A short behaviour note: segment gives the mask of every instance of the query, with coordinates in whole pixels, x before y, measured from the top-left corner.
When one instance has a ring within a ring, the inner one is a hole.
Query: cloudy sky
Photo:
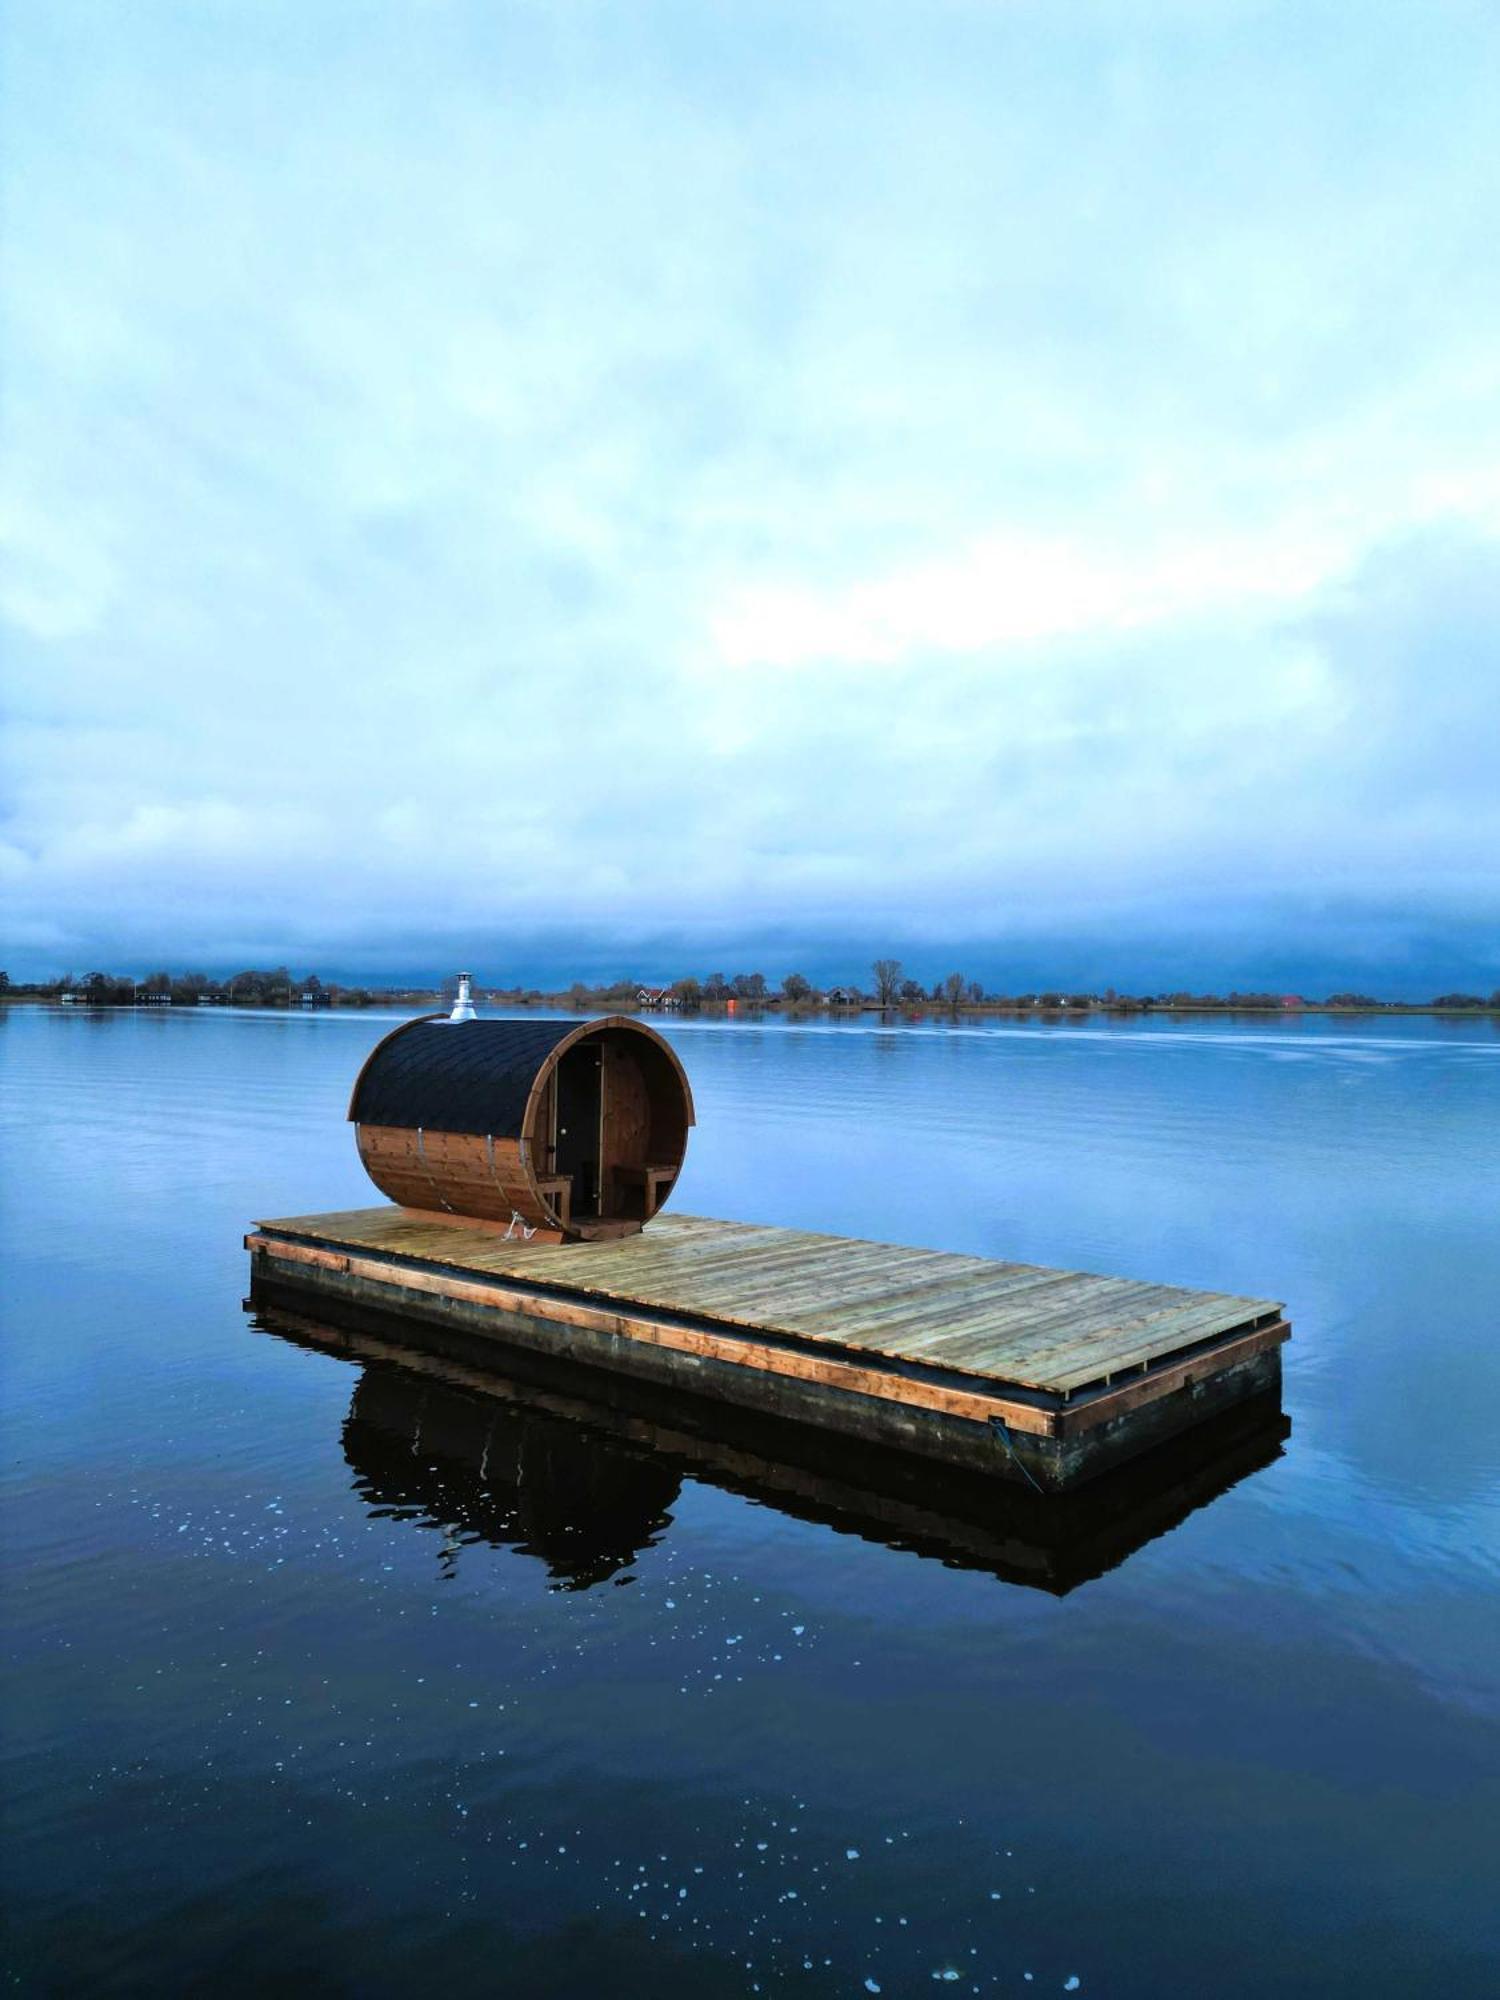
[[[1125,983],[1500,985],[1500,13],[1488,0],[1220,0],[854,0],[849,6],[498,0],[13,0],[3,35],[3,622],[5,733],[0,882],[10,972],[281,962],[338,973],[432,971],[472,958],[491,979],[619,969],[861,973],[878,948],[922,971]]]

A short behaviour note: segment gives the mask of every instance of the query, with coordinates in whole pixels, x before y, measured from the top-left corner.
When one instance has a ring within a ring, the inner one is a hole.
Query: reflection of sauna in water
[[[260,1329],[364,1365],[344,1428],[344,1448],[362,1498],[372,1511],[440,1532],[439,1560],[451,1568],[465,1543],[481,1542],[537,1556],[562,1588],[580,1589],[618,1577],[668,1529],[682,1480],[694,1478],[795,1518],[1061,1596],[1104,1573],[1280,1457],[1290,1426],[1274,1393],[1243,1403],[1157,1450],[1071,1493],[1038,1495],[866,1446],[842,1445],[806,1428],[660,1394],[553,1362],[533,1375],[498,1370],[493,1341],[449,1334],[435,1353],[429,1329],[414,1348],[400,1319],[361,1312],[314,1320],[261,1296],[251,1301]]]
[[[617,1576],[666,1528],[681,1481],[661,1462],[591,1436],[576,1424],[381,1365],[362,1373],[343,1431],[344,1448],[361,1496],[376,1514],[416,1521],[443,1532],[443,1562],[451,1567],[463,1543],[481,1541],[535,1556],[561,1588],[581,1589]]]

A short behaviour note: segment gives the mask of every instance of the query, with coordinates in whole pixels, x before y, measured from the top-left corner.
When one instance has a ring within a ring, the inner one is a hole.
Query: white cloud
[[[1500,543],[1499,291],[1485,217],[1500,187],[1483,74],[1494,25],[1458,10],[1372,16],[1356,50],[1308,51],[1299,8],[1265,11],[1253,41],[1196,10],[1141,9],[1127,30],[1091,9],[946,9],[916,36],[909,10],[693,11],[371,6],[351,40],[333,10],[270,6],[100,11],[66,1],[9,16],[4,455],[7,935],[50,954],[301,938],[323,950],[557,921],[596,930],[915,923],[956,934],[1262,896],[1419,897],[1497,915],[1493,885],[1452,857],[1492,823],[1468,747],[1495,722],[1484,624],[1452,628]]]
[[[1350,546],[1299,524],[1265,535],[1207,542],[1188,533],[1172,544],[1145,551],[1079,545],[1060,538],[1005,534],[984,537],[953,557],[900,568],[829,593],[801,586],[759,586],[715,615],[711,632],[717,660],[734,667],[786,667],[810,660],[876,667],[928,652],[975,654],[1082,636],[1099,641],[1215,615],[1233,628],[1263,617],[1267,606],[1285,615],[1350,566]]]

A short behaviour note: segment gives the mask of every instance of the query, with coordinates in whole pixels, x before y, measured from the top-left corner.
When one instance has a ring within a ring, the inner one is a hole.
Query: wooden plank
[[[1194,1321],[1184,1321],[1181,1314],[1169,1313],[1120,1326],[1106,1318],[1094,1325],[1036,1332],[1030,1340],[1014,1341],[988,1355],[989,1366],[976,1372],[1003,1374],[1005,1378],[1062,1393],[1120,1369],[1171,1353],[1196,1340],[1249,1324],[1258,1314],[1205,1309]]]
[[[1156,1370],[1078,1404],[1069,1406],[1058,1413],[1058,1435],[1069,1438],[1162,1398],[1197,1380],[1206,1380],[1290,1338],[1290,1326],[1281,1320],[1217,1345],[1204,1354]]]
[[[950,1341],[975,1329],[991,1344],[1001,1344],[1009,1328],[1028,1328],[1050,1317],[1064,1322],[1095,1308],[1100,1281],[1066,1273],[1054,1273],[1011,1284],[998,1284],[990,1293],[959,1292],[950,1300],[940,1287],[932,1292],[930,1308],[918,1319],[908,1315],[892,1325],[876,1320],[870,1329],[873,1335],[919,1347],[932,1340]]]
[[[287,1218],[267,1225],[282,1234],[355,1244],[620,1305],[697,1318],[740,1332],[777,1332],[816,1347],[836,1346],[1003,1383],[1022,1384],[1060,1394],[1280,1309],[1271,1302],[822,1235],[669,1214],[639,1234],[613,1242],[550,1247],[456,1226],[443,1217],[417,1223],[388,1208]]]
[[[1108,1337],[1180,1302],[1180,1296],[1173,1288],[1146,1288],[1146,1295],[1123,1299],[1111,1290],[1079,1290],[1051,1303],[1039,1300],[1031,1317],[1008,1315],[1000,1325],[982,1318],[961,1323],[950,1337],[940,1332],[930,1344],[931,1350],[954,1354],[971,1350],[984,1353],[994,1366],[1023,1355],[1034,1361],[1051,1349]]]
[[[790,1242],[774,1245],[738,1242],[711,1248],[708,1252],[695,1248],[685,1254],[675,1253],[663,1260],[662,1269],[674,1282],[687,1282],[699,1290],[728,1282],[741,1286],[765,1284],[789,1293],[800,1283],[827,1284],[841,1275],[854,1275],[850,1263],[814,1240],[808,1244]],[[632,1282],[640,1267],[633,1259],[629,1271]]]
[[[637,1256],[588,1259],[587,1250],[569,1249],[565,1269],[572,1289],[598,1289],[609,1294],[633,1296],[670,1309],[691,1309],[743,1323],[770,1324],[811,1337],[835,1338],[844,1344],[875,1345],[913,1355],[925,1352],[955,1352],[955,1298],[967,1298],[961,1287],[956,1294],[925,1282],[929,1268],[944,1276],[944,1259],[922,1252],[915,1267],[922,1275],[919,1338],[894,1338],[888,1335],[878,1307],[855,1312],[853,1299],[841,1310],[813,1313],[789,1309],[786,1280],[765,1283],[752,1233],[749,1260],[737,1244],[715,1258],[715,1269],[737,1274],[730,1285],[689,1283],[678,1260],[653,1261],[650,1283],[644,1283]],[[1062,1302],[1069,1331],[1077,1330],[1081,1284],[1087,1296],[1108,1294],[1116,1322],[1126,1316],[1117,1298],[1138,1311],[1145,1302],[1193,1297],[1175,1290],[1051,1274],[1053,1287],[1075,1287]],[[1039,1331],[1030,1300],[1026,1308],[997,1325],[992,1315],[980,1313],[976,1341],[993,1349],[1013,1323],[1020,1328],[1024,1345]],[[849,1277],[837,1269],[818,1273],[815,1285],[795,1287],[790,1304],[800,1308],[804,1297],[821,1301],[829,1288],[838,1296]],[[836,1240],[812,1239],[820,1251],[841,1249]],[[482,1261],[490,1266],[514,1261],[507,1256],[486,1255]],[[544,1273],[527,1258],[527,1277],[543,1278]]]
[[[1171,1331],[1131,1342],[1119,1341],[1091,1353],[1081,1348],[1075,1358],[1064,1361],[1052,1357],[1038,1364],[1038,1370],[1045,1369],[1049,1387],[1066,1395],[1139,1362],[1148,1366],[1189,1346],[1224,1337],[1241,1329],[1250,1330],[1250,1322],[1205,1310],[1197,1319],[1174,1325]]]
[[[1017,1350],[1025,1352],[1029,1327],[1051,1311],[1060,1324],[1069,1324],[1087,1308],[1081,1303],[1070,1307],[1067,1300],[1078,1297],[1074,1281],[1063,1276],[1053,1284],[1044,1283],[1017,1291],[1001,1302],[949,1308],[940,1293],[934,1298],[930,1314],[920,1322],[906,1322],[893,1329],[855,1317],[845,1324],[835,1313],[821,1321],[826,1336],[902,1357],[944,1366],[959,1365],[994,1374],[994,1355],[1007,1346],[1010,1333],[1018,1332]],[[1056,1308],[1043,1302],[1058,1299]],[[954,1357],[965,1357],[960,1365]]]
[[[940,1339],[959,1330],[973,1334],[996,1358],[1011,1351],[1024,1352],[1058,1344],[1054,1336],[1074,1333],[1092,1338],[1096,1333],[1160,1320],[1172,1310],[1202,1309],[1206,1297],[1177,1287],[1149,1286],[1139,1281],[1090,1280],[1021,1297],[995,1311],[980,1310],[938,1330]],[[1272,1307],[1266,1302],[1215,1296],[1213,1304],[1229,1324],[1256,1317]]]
[[[704,1283],[695,1272],[681,1289],[704,1309],[727,1310],[739,1319],[806,1330],[807,1317],[825,1308],[830,1296],[839,1298],[847,1316],[857,1302],[878,1300],[900,1275],[889,1267],[876,1272],[859,1272],[833,1261],[815,1262],[805,1265],[792,1264],[782,1269],[796,1273],[795,1279],[751,1264],[739,1270],[731,1268],[715,1281]]]
[[[1038,1330],[1032,1358],[1054,1362],[1061,1368],[1113,1349],[1147,1345],[1160,1352],[1169,1352],[1213,1331],[1247,1323],[1263,1315],[1254,1310],[1254,1302],[1234,1301],[1227,1306],[1216,1300],[1185,1304],[1180,1292],[1155,1303],[1143,1302],[1145,1309],[1134,1315],[1123,1315],[1114,1322],[1080,1330],[1065,1326]]]
[[[793,1378],[846,1392],[928,1410],[982,1424],[999,1417],[1011,1430],[1039,1436],[1053,1436],[1055,1413],[985,1393],[974,1393],[911,1380],[882,1371],[768,1345],[740,1335],[723,1335],[573,1303],[543,1293],[515,1292],[495,1283],[477,1284],[443,1274],[393,1266],[378,1257],[325,1250],[304,1242],[284,1241],[257,1232],[245,1238],[246,1248],[273,1264],[303,1264],[379,1284],[394,1285],[443,1298],[619,1336]]]
[[[843,1300],[846,1287],[878,1296],[880,1284],[906,1278],[913,1298],[930,1298],[950,1277],[940,1260],[925,1251],[899,1263],[891,1259],[868,1271],[846,1261],[792,1257],[784,1267],[764,1267],[750,1261],[727,1261],[721,1268],[725,1283],[716,1272],[712,1283],[702,1281],[697,1271],[673,1267],[668,1282],[682,1282],[681,1296],[705,1307],[742,1298],[757,1311],[773,1314],[776,1322],[805,1330],[802,1309],[838,1312],[827,1305],[831,1296]],[[799,1273],[795,1283],[777,1275],[779,1268]],[[636,1277],[633,1271],[620,1276]]]

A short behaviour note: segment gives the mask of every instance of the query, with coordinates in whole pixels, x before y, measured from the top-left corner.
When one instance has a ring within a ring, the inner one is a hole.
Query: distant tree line
[[[200,971],[174,973],[161,968],[138,979],[98,969],[80,976],[69,970],[53,980],[16,984],[0,972],[0,993],[55,999],[67,997],[91,1006],[127,1006],[148,1003],[182,1006],[211,1005],[263,1007],[325,1006],[367,1006],[376,997],[367,989],[324,984],[314,972],[297,979],[284,966],[267,969],[249,969],[221,979]]]
[[[760,972],[682,977],[659,989],[625,977],[602,986],[575,982],[564,997],[572,1007],[663,1005],[685,1013],[734,1006],[794,1011],[826,1006],[907,1013],[941,1011],[956,1015],[967,1010],[1017,1013],[1095,1011],[1125,1014],[1153,1011],[1221,1011],[1283,1013],[1307,1010],[1400,1011],[1457,1010],[1500,1011],[1500,990],[1489,997],[1451,993],[1423,1003],[1385,1001],[1352,991],[1341,991],[1321,1000],[1295,994],[1233,989],[1224,994],[1183,988],[1133,995],[1109,986],[1101,992],[1054,989],[1005,993],[988,990],[982,982],[955,971],[927,985],[907,975],[900,960],[882,957],[872,963],[868,988],[844,983],[818,989],[801,972],[788,973],[776,987]],[[550,998],[535,988],[494,997],[539,1005]]]
[[[539,988],[491,989],[489,1004],[567,1006],[579,1011],[663,1006],[685,1013],[732,1007],[802,1012],[822,1007],[913,1014],[936,1010],[954,1016],[973,1009],[994,1013],[1221,1011],[1283,1013],[1314,1009],[1357,1012],[1500,1012],[1500,988],[1488,996],[1452,991],[1422,1003],[1385,1001],[1353,990],[1335,992],[1322,1001],[1265,991],[1195,992],[1184,988],[1132,996],[1107,986],[1102,992],[1029,991],[1007,994],[987,990],[981,982],[954,970],[928,986],[907,975],[899,959],[881,957],[872,963],[868,989],[847,983],[818,988],[801,972],[788,972],[775,987],[761,971],[684,976],[659,989],[625,976],[596,986],[577,980],[564,992],[545,993]],[[0,970],[0,998],[70,999],[93,1007],[152,1004],[266,1007],[364,1007],[374,1003],[428,1005],[436,998],[451,1001],[457,982],[450,978],[438,988],[363,988],[324,983],[315,972],[295,979],[286,966],[246,969],[223,979],[195,970],[176,974],[161,968],[139,979],[100,970],[35,982],[16,982]]]

